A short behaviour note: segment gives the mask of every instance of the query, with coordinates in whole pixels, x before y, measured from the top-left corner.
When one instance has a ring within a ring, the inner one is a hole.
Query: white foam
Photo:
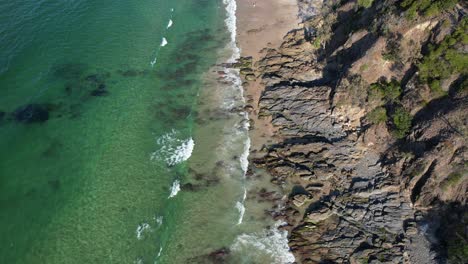
[[[232,251],[250,259],[261,259],[270,258],[269,263],[277,263],[279,264],[294,263],[295,259],[288,246],[287,231],[281,231],[277,228],[285,223],[276,223],[273,228],[258,233],[248,234],[243,234],[238,236],[231,248]]]
[[[176,137],[178,133],[174,130],[164,135],[156,140],[159,149],[151,154],[151,160],[155,160],[157,159],[164,160],[169,166],[173,166],[187,160],[191,157],[195,144],[192,138],[187,139],[183,140]]]
[[[136,236],[138,240],[141,240],[143,237],[143,233],[148,230],[148,232],[151,228],[149,224],[147,223],[143,223],[139,225],[138,226],[136,230]]]
[[[163,47],[167,45],[168,44],[167,39],[163,37],[162,40],[161,45],[159,46]]]
[[[150,63],[150,64],[153,68],[154,66],[155,65],[157,61],[157,57],[155,57]]]
[[[168,30],[173,24],[173,22],[171,18],[168,23],[167,28]]]
[[[233,53],[229,61],[231,62],[235,62],[240,56],[240,49],[237,47],[236,42],[237,27],[236,26],[236,15],[237,5],[235,0],[223,0],[224,5],[225,3],[227,14],[227,18],[225,19],[225,23],[228,29],[231,34],[231,39],[230,46],[233,52]]]
[[[160,246],[159,251],[158,253],[155,261],[154,264],[157,264],[159,262],[157,261],[161,255],[163,248],[164,247]]]
[[[231,49],[232,53],[228,61],[228,62],[233,63],[237,61],[240,57],[240,50],[237,45],[236,41],[237,29],[236,23],[237,23],[236,13],[237,9],[237,4],[235,0],[223,0],[226,10],[227,16],[225,20],[226,27],[230,33],[230,41],[227,48]],[[248,119],[249,121],[248,112],[243,112],[244,120],[244,132],[247,136],[244,142],[244,150],[240,157],[240,163],[243,173],[243,181],[245,182],[249,163],[248,162],[248,158],[250,150],[250,138],[248,137],[249,125]],[[232,83],[234,89],[237,89],[243,104],[245,104],[245,99],[243,95],[242,80],[241,82],[239,69],[230,68],[225,70],[226,74],[226,80]],[[236,203],[236,207],[239,211],[240,215],[239,216],[238,225],[242,223],[245,211],[245,202],[247,190],[244,182],[244,195],[242,200]],[[234,107],[235,102],[232,101],[225,106],[228,107]]]
[[[244,215],[245,213],[245,205],[244,205],[247,195],[247,190],[244,186],[244,192],[243,197],[240,203],[239,200],[236,204],[236,207],[239,211],[239,217],[237,225],[238,225],[242,224]]]
[[[167,159],[169,165],[174,165],[182,162],[187,160],[191,157],[194,147],[194,142],[192,138],[189,139],[184,141],[183,140],[182,144],[177,147],[176,148],[174,154]]]
[[[168,198],[172,198],[175,197],[180,190],[180,182],[179,180],[175,180],[172,185],[170,189],[170,194]]]
[[[248,136],[244,143],[244,152],[241,154],[240,159],[241,167],[245,176],[247,172],[249,164],[248,159],[249,154],[250,150],[250,139]]]
[[[157,257],[160,257],[163,249],[162,246],[161,246],[158,253]]]
[[[156,221],[157,227],[158,229],[163,223],[163,216],[155,216],[154,219]]]

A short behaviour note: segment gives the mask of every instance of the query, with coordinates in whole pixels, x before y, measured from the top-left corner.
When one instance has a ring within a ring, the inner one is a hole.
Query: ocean
[[[67,0],[63,1],[24,0],[0,2],[0,178],[0,263],[208,263],[222,257],[226,263],[289,263],[295,261],[287,245],[287,234],[264,213],[271,205],[256,201],[251,194],[269,180],[248,178],[249,124],[239,71],[229,66],[239,58],[240,51],[236,44],[236,2],[232,0],[165,0],[113,1]]]

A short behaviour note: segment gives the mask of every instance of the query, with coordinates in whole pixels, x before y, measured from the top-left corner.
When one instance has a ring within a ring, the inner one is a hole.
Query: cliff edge
[[[252,165],[265,170],[272,176],[271,181],[287,193],[287,201],[267,212],[276,219],[288,222],[284,228],[290,232],[289,245],[299,263],[464,263],[468,260],[467,159],[467,121],[468,25],[466,2],[449,0],[416,1],[368,0],[338,1],[298,0],[299,13],[302,23],[288,32],[279,48],[264,48],[259,59],[243,58],[240,65],[247,89],[253,83],[261,83],[262,91],[258,100],[250,100],[247,109],[257,122],[266,122],[273,128],[261,148],[251,154]],[[252,122],[254,130],[265,129]]]

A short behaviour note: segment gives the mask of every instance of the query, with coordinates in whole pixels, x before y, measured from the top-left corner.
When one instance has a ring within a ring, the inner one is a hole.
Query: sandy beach
[[[255,65],[264,55],[262,51],[266,48],[271,49],[279,48],[282,43],[284,36],[291,30],[297,27],[301,21],[298,18],[298,8],[295,0],[238,0],[237,15],[237,38],[242,57],[252,57],[253,61],[253,70],[256,71]],[[269,119],[258,119],[258,102],[261,94],[264,88],[259,77],[254,81],[244,82],[244,89],[248,104],[253,109],[249,116],[253,124],[253,128],[251,132],[252,145],[251,150],[254,152],[259,149],[273,137],[274,128],[272,127]]]

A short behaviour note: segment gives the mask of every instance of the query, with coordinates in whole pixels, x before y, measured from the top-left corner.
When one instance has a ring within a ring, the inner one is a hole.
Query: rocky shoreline
[[[336,1],[298,0],[298,10],[302,23],[288,31],[279,47],[270,46],[262,50],[258,59],[245,57],[239,62],[249,103],[246,109],[250,112],[254,147],[251,154],[251,165],[268,171],[273,184],[280,186],[288,198],[284,205],[266,212],[274,218],[289,223],[284,228],[289,231],[289,245],[298,263],[446,263],[463,263],[467,246],[467,154],[466,150],[467,112],[466,69],[441,80],[440,91],[421,81],[421,62],[427,57],[429,44],[440,45],[465,22],[466,6],[460,3],[435,16],[410,20],[404,16],[408,11],[399,9],[397,1],[375,1],[368,7],[361,6],[359,1]],[[277,196],[264,189],[258,196],[262,199]],[[252,94],[252,87],[261,90],[258,97]],[[466,50],[466,42],[454,48]]]

